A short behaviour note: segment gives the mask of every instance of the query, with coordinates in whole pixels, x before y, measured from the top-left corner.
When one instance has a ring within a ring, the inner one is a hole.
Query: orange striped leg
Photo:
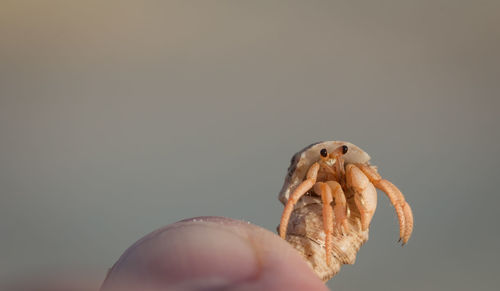
[[[319,163],[314,163],[309,169],[307,173],[306,178],[302,183],[298,185],[290,196],[284,209],[281,219],[279,229],[279,233],[281,238],[285,239],[286,235],[287,228],[290,216],[294,208],[294,206],[303,195],[312,188],[316,181],[318,172],[320,167]]]
[[[388,180],[382,179],[374,167],[371,167],[367,165],[360,164],[356,164],[363,172],[374,185],[377,188],[385,192],[389,199],[391,203],[394,207],[398,216],[399,223],[400,227],[400,241],[402,241],[402,245],[406,244],[411,236],[413,229],[414,222],[413,215],[410,205],[406,202],[404,196],[398,188]]]
[[[335,216],[335,225],[339,231],[343,234],[347,234],[349,230],[349,226],[347,222],[347,205],[346,198],[341,186],[338,182],[334,181],[328,181],[326,182],[331,189],[331,191],[335,200],[335,205],[333,209]]]
[[[332,247],[332,241],[333,219],[333,211],[331,206],[331,202],[333,201],[331,189],[328,184],[319,182],[314,185],[314,192],[321,195],[323,206],[323,225],[325,233],[325,241],[326,261],[327,265],[331,265]]]

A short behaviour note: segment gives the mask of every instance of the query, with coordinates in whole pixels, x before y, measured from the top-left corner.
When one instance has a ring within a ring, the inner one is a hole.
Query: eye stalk
[[[342,148],[342,154],[346,155],[345,154],[347,153],[348,149],[349,148],[345,145],[343,145]]]
[[[344,155],[348,152],[348,146],[346,145],[342,145],[333,150],[329,155],[329,157],[333,159],[337,159]]]
[[[326,149],[324,148],[320,150],[320,155],[323,157],[327,157],[328,154]]]

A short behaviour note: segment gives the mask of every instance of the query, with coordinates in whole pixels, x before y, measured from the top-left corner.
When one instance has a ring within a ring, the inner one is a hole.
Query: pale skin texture
[[[214,290],[236,291],[253,290],[329,290],[306,263],[299,253],[289,244],[272,232],[247,222],[221,217],[198,217],[185,220],[166,226],[151,233],[140,239],[125,251],[109,271],[101,288],[95,282],[85,281],[85,274],[69,275],[62,271],[52,278],[37,280],[26,278],[20,283],[0,290],[22,290],[81,291],[85,290],[122,291],[142,290],[147,291],[172,290],[177,291]],[[106,270],[97,270],[101,277],[105,274]]]
[[[220,217],[200,217],[179,222],[156,231],[141,239],[129,248],[113,266],[101,288],[102,291],[115,290],[328,290],[295,249],[276,235],[264,229],[249,223]]]
[[[343,233],[349,231],[346,221],[347,213],[346,198],[343,190],[348,188],[354,191],[354,200],[361,214],[360,221],[362,230],[367,230],[376,209],[377,201],[376,187],[385,192],[395,209],[398,216],[400,231],[400,239],[403,245],[409,240],[413,229],[413,215],[410,207],[400,190],[390,182],[381,178],[375,168],[365,164],[350,164],[344,165],[343,155],[349,150],[345,145],[339,147],[329,154],[323,148],[320,153],[321,159],[309,168],[305,180],[298,185],[292,193],[285,206],[280,223],[279,230],[280,236],[285,240],[289,219],[295,205],[300,199],[304,195],[312,189],[315,194],[322,197],[323,209],[323,224],[326,237],[325,239],[326,261],[329,266],[331,261],[331,242],[335,227]],[[335,222],[333,224],[331,200],[332,195],[335,202],[333,210],[335,214]]]

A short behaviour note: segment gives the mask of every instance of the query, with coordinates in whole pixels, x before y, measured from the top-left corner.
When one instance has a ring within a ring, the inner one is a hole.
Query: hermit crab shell
[[[320,197],[313,195],[304,195],[297,203],[291,215],[287,229],[286,240],[296,249],[300,252],[314,271],[323,281],[327,281],[335,275],[343,264],[354,264],[357,253],[362,244],[368,240],[368,230],[361,230],[360,217],[359,211],[354,202],[354,194],[350,189],[346,189],[345,194],[347,199],[349,232],[343,234],[336,230],[333,233],[332,260],[330,265],[326,265],[325,233],[323,227],[322,209],[323,205]],[[309,168],[313,163],[320,160],[320,150],[326,148],[330,152],[342,145],[348,146],[348,152],[343,156],[345,163],[357,163],[368,164],[370,156],[360,148],[348,142],[340,141],[323,141],[308,146],[294,155],[282,188],[279,195],[279,200],[285,205],[291,193],[304,179]]]

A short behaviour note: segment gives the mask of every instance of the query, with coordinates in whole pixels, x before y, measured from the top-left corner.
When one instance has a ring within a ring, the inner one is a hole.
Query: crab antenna
[[[329,157],[331,158],[335,158],[336,159],[335,166],[337,175],[337,179],[343,188],[345,187],[345,176],[344,161],[342,157],[342,156],[346,154],[349,148],[345,145],[343,145],[338,147],[330,153]]]
[[[345,145],[343,145],[339,147],[332,151],[329,155],[330,158],[338,158],[344,155],[348,152],[348,147]]]

